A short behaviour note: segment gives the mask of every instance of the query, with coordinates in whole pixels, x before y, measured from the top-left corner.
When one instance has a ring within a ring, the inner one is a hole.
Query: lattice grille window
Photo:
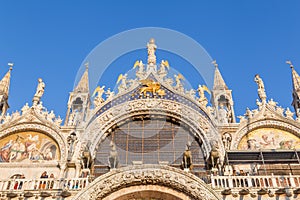
[[[110,145],[112,140],[116,144],[120,165],[123,166],[132,165],[133,163],[154,164],[158,164],[163,162],[176,167],[180,167],[182,160],[182,155],[185,150],[187,142],[191,142],[192,144],[190,149],[192,152],[194,168],[195,170],[204,168],[205,163],[200,145],[195,139],[192,133],[191,133],[183,126],[174,120],[150,118],[140,118],[138,119],[134,119],[122,125],[118,126],[112,132],[99,146],[96,156],[95,165],[94,167],[96,176],[105,173],[107,169],[109,153],[111,148]]]

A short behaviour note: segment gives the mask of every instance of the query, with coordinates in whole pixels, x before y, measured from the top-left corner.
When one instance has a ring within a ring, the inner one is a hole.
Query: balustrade
[[[14,191],[35,190],[65,190],[72,191],[81,190],[87,187],[89,183],[89,182],[88,178],[75,178],[65,179],[45,178],[41,178],[39,179],[14,179],[0,180],[0,190],[3,191],[11,191],[16,190]]]
[[[299,175],[295,176],[296,175],[284,175],[280,176],[276,175],[262,176],[225,176],[211,175],[211,182],[212,188],[271,188],[299,188],[300,186],[300,177]]]

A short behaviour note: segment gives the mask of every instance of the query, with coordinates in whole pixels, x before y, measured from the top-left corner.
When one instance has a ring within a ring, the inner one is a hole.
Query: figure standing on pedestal
[[[256,82],[258,86],[258,95],[262,102],[265,103],[266,103],[266,95],[263,81],[262,80],[259,75],[260,74],[256,74],[254,80]]]
[[[76,144],[78,141],[78,139],[75,133],[74,132],[72,133],[67,137],[68,149],[68,161],[71,161],[74,153]]]
[[[41,78],[38,79],[38,84],[36,92],[33,98],[33,105],[35,106],[39,104],[40,100],[44,93],[45,85],[45,84]]]
[[[222,124],[228,124],[228,112],[225,108],[224,105],[221,105],[219,109],[219,113],[218,111],[219,117],[218,115],[219,119],[219,122]]]
[[[154,38],[151,38],[149,42],[148,44],[147,42],[148,56],[148,64],[151,65],[151,64],[154,65],[156,64],[156,60],[155,51],[157,47],[155,44],[155,42]]]

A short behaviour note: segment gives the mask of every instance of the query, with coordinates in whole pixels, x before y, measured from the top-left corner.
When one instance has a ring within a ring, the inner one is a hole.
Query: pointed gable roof
[[[294,91],[296,92],[300,90],[300,77],[298,73],[296,71],[292,65],[291,67],[292,71],[292,75],[293,91]]]
[[[219,70],[217,65],[215,65],[214,81],[213,90],[228,90],[228,89],[227,85],[226,85],[224,80]]]
[[[0,94],[4,95],[4,96],[8,97],[9,93],[10,80],[12,67],[11,66],[8,72],[7,72],[0,82]]]
[[[83,74],[74,91],[76,92],[80,92],[87,93],[89,92],[89,85],[88,70],[88,64],[86,64],[86,68],[84,73]]]

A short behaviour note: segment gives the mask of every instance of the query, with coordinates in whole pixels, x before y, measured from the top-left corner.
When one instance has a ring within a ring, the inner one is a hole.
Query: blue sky
[[[101,42],[109,37],[126,30],[142,27],[161,27],[175,30],[185,34],[194,39],[204,47],[212,58],[216,59],[219,64],[219,68],[229,88],[233,90],[233,96],[235,103],[235,110],[237,115],[242,115],[247,107],[255,108],[255,101],[257,97],[257,86],[253,80],[255,74],[260,74],[264,81],[268,98],[272,98],[283,107],[290,106],[292,100],[291,95],[291,69],[284,63],[288,59],[292,60],[296,70],[300,73],[300,1],[277,1],[273,0],[259,1],[139,1],[34,1],[31,0],[15,2],[0,0],[0,76],[4,75],[8,69],[7,62],[14,62],[15,64],[12,74],[9,103],[11,107],[9,111],[19,110],[26,102],[30,103],[35,92],[38,78],[42,77],[47,86],[42,101],[49,110],[53,110],[64,118],[69,92],[72,90],[77,71],[88,53]],[[123,68],[138,59],[146,61],[146,57],[128,61],[120,69],[119,73],[124,73]],[[169,59],[175,67],[176,63]],[[110,77],[114,80],[118,77]]]

